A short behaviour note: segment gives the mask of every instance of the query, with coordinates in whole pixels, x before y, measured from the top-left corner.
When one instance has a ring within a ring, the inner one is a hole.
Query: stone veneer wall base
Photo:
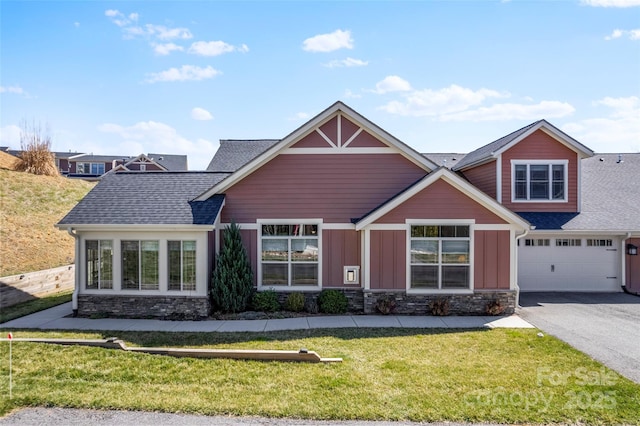
[[[86,295],[80,294],[78,298],[78,316],[106,316],[126,318],[151,318],[169,320],[198,320],[205,319],[209,316],[210,304],[208,297],[172,296],[135,296],[123,295],[119,296],[107,295]]]

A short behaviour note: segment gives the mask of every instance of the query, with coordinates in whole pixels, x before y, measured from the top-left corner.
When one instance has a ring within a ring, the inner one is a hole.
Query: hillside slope
[[[60,231],[53,226],[96,184],[62,177],[39,176],[0,168],[0,277],[45,269],[72,263],[74,259],[74,239],[66,232]]]

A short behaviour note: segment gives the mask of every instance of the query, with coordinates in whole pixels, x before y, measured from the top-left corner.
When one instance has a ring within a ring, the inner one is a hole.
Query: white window
[[[525,246],[550,246],[550,239],[525,239]]]
[[[566,160],[554,161],[519,161],[514,160],[512,163],[512,202],[535,201],[535,202],[546,201],[553,201],[560,202],[567,201],[567,175],[568,163]]]
[[[122,290],[159,290],[159,241],[127,241],[123,240],[121,243],[122,265]]]
[[[415,289],[437,290],[470,289],[470,229],[468,225],[412,225],[410,237],[410,288]]]
[[[555,245],[558,247],[572,247],[581,246],[581,239],[556,239],[556,241]]]
[[[168,264],[169,290],[188,291],[196,291],[196,241],[168,241]]]
[[[113,242],[110,240],[87,240],[85,244],[86,264],[86,289],[113,289]]]
[[[613,245],[613,241],[610,239],[587,239],[587,246],[592,247],[610,247]]]
[[[317,224],[293,224],[261,224],[261,273],[260,282],[262,286],[319,286],[319,240]]]

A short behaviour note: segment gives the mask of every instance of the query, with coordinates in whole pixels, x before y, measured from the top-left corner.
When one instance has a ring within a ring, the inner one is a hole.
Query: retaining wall
[[[4,277],[0,278],[0,308],[11,306],[23,302],[31,300],[51,294],[67,290],[73,290],[75,277],[75,265],[69,265],[61,267],[28,273]]]

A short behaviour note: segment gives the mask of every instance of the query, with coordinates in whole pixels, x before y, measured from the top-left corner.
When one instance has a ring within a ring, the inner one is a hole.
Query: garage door
[[[537,236],[533,238],[526,238],[519,241],[518,252],[518,284],[522,291],[572,291],[595,292],[621,292],[620,261],[620,242],[617,238],[587,237],[559,238],[551,236]]]

